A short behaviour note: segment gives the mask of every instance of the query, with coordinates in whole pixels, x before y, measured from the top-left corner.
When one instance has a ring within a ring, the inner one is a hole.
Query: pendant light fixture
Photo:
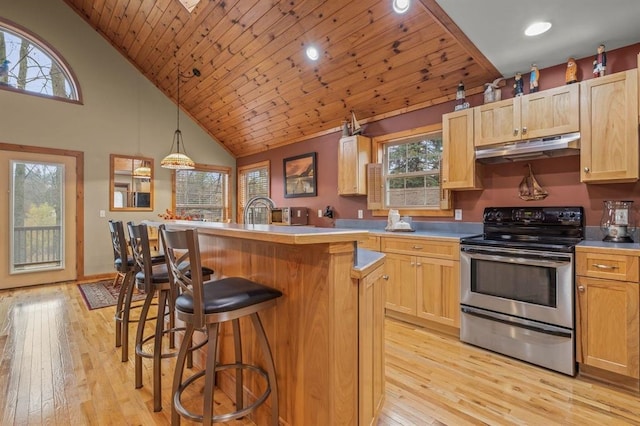
[[[150,179],[151,175],[151,170],[149,162],[145,160],[142,160],[140,166],[135,168],[133,171],[133,176],[134,178],[145,179]]]
[[[182,134],[179,127],[180,107],[180,81],[182,77],[186,78],[199,77],[201,74],[199,70],[195,68],[192,69],[192,75],[182,75],[178,65],[177,92],[177,128],[174,134],[170,154],[161,160],[161,167],[165,168],[178,170],[193,169],[195,168],[195,162],[187,156],[183,140]],[[183,152],[181,152],[181,144]],[[174,152],[174,145],[176,149]]]

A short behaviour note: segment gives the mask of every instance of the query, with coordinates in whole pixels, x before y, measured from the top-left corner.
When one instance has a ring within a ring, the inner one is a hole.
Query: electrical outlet
[[[462,209],[455,209],[454,212],[454,219],[458,221],[461,221],[462,219]]]
[[[358,220],[359,219],[363,219],[363,210],[359,209],[357,213]]]
[[[106,213],[105,210],[100,210],[99,213],[99,217],[103,218],[106,217]]]
[[[322,218],[322,216],[323,214],[321,209],[318,209],[318,217],[321,218]]]

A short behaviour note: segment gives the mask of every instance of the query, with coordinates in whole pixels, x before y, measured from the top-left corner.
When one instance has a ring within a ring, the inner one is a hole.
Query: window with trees
[[[254,197],[259,196],[270,197],[270,164],[268,160],[261,162],[239,167],[238,170],[238,218],[243,218],[244,208],[249,200]]]
[[[371,194],[379,193],[379,200],[369,200],[370,208],[375,209],[374,214],[383,215],[391,208],[400,210],[405,214],[428,216],[432,215],[441,216],[450,214],[450,206],[449,191],[442,190],[440,169],[442,153],[442,134],[440,126],[430,126],[422,128],[414,129],[374,138],[378,165],[376,173],[370,173],[369,179],[378,180],[378,184],[369,182],[372,187],[379,187],[381,191],[370,191]]]
[[[78,86],[69,68],[55,50],[26,30],[17,25],[0,18],[0,88],[19,91],[32,94],[42,95],[74,101],[79,101]]]
[[[230,203],[229,180],[231,169],[226,167],[207,166],[197,164],[194,170],[176,170],[174,174],[174,211],[176,216],[193,220],[200,220],[216,222],[227,222],[230,217]]]

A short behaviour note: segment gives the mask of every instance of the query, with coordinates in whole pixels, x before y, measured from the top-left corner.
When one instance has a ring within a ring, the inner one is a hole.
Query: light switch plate
[[[461,221],[462,219],[462,209],[455,209],[454,212],[454,219],[458,221]]]
[[[363,210],[359,209],[357,213],[358,219],[363,219]]]
[[[318,209],[318,217],[321,218],[322,218],[322,210],[320,209]]]
[[[99,213],[99,217],[103,218],[106,217],[106,213],[105,210],[100,210]]]

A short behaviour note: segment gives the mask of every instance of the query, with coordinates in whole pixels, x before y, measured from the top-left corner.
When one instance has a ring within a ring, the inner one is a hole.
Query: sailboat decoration
[[[364,129],[359,123],[356,118],[355,114],[352,110],[351,112],[351,116],[352,114],[351,121],[351,134],[354,135],[361,135],[364,130]]]
[[[548,193],[537,181],[534,176],[532,171],[531,164],[526,164],[529,170],[528,174],[524,177],[519,186],[519,197],[526,201],[541,200],[547,197]]]

